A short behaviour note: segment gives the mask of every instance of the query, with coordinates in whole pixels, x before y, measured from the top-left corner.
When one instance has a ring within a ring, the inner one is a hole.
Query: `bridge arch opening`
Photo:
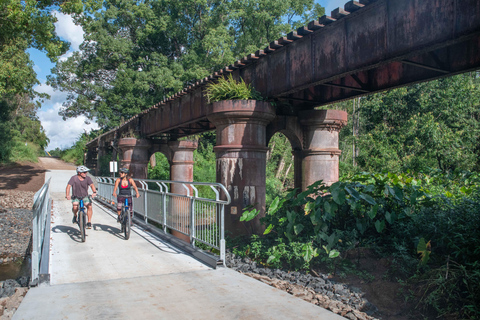
[[[295,162],[293,150],[300,148],[300,141],[294,135],[287,131],[278,131],[269,139],[268,146],[266,168],[266,204],[267,206],[274,200],[276,196],[282,197],[288,189],[294,188],[295,184],[295,177],[294,173],[295,169]]]
[[[166,156],[161,152],[156,152],[150,156],[150,160],[148,164],[148,179],[157,180],[170,180],[170,164]]]

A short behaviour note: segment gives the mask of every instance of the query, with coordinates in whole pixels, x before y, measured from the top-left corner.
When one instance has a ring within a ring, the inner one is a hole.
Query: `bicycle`
[[[122,205],[122,207],[120,217],[121,228],[121,232],[123,232],[126,240],[128,240],[130,236],[131,229],[132,219],[129,208],[128,199],[127,197]]]
[[[79,210],[77,216],[77,222],[79,226],[81,238],[81,242],[85,242],[86,238],[86,232],[87,216],[86,209],[84,205],[83,199],[79,199]]]

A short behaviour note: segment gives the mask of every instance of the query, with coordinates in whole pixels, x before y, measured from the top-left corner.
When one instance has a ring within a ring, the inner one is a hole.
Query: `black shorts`
[[[128,199],[128,203],[130,211],[133,212],[133,205],[132,196],[125,197],[121,196],[118,196],[117,199],[117,210],[121,210],[123,205],[125,201],[125,199]]]

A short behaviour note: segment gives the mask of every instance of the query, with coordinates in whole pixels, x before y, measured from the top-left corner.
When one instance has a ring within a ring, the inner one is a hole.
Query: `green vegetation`
[[[216,83],[211,83],[207,84],[205,91],[208,102],[211,103],[226,100],[263,100],[263,99],[259,92],[256,91],[251,84],[246,84],[241,77],[239,81],[234,80],[232,74],[228,74],[230,75],[226,78],[221,77]]]
[[[231,1],[219,2],[194,0],[189,2],[172,0],[141,2],[130,0],[120,1],[107,0],[102,2],[104,11],[89,7],[90,1],[85,1],[87,11],[92,14],[76,15],[76,20],[83,28],[85,41],[79,51],[65,61],[58,62],[48,82],[55,88],[70,93],[61,114],[66,118],[84,115],[89,119],[95,118],[101,128],[112,128],[127,119],[197,81],[249,54],[263,48],[271,42],[324,14],[324,9],[312,0]]]
[[[52,62],[56,62],[59,56],[67,52],[69,44],[58,37],[55,33],[55,28],[54,24],[57,20],[53,12],[55,10],[71,14],[80,14],[83,7],[82,1],[78,0],[65,2],[61,0],[20,1],[16,0],[1,0],[0,5],[0,22],[2,29],[0,36],[0,163],[20,161],[37,161],[37,156],[42,155],[48,140],[36,115],[39,104],[32,103],[34,97],[47,99],[48,95],[35,92],[33,87],[39,83],[34,68],[26,49],[33,48],[46,52]]]
[[[441,317],[471,319],[480,318],[480,273],[479,269],[480,217],[480,82],[478,71],[430,82],[412,85],[329,106],[347,111],[351,116],[347,125],[340,133],[341,162],[340,167],[341,181],[327,187],[319,181],[303,193],[293,190],[293,162],[291,145],[285,135],[277,134],[271,139],[267,156],[267,214],[262,220],[266,229],[265,234],[227,242],[236,254],[250,257],[267,266],[307,270],[319,265],[340,269],[348,252],[368,248],[391,262],[391,277],[412,287],[411,296],[418,301],[417,307]],[[0,39],[0,162],[35,161],[49,142],[36,115],[39,104],[32,103],[33,99],[47,97],[32,90],[38,82],[26,49],[33,48],[44,50],[53,62],[68,49],[68,44],[55,36],[52,9],[74,14],[74,19],[85,30],[85,43],[70,58],[57,64],[49,82],[54,88],[67,92],[69,97],[61,112],[64,119],[84,115],[89,119],[96,119],[102,130],[109,129],[196,81],[265,46],[272,41],[323,14],[325,10],[311,0],[232,1],[219,3],[194,0],[187,2],[169,0],[144,2],[132,1],[27,1],[7,0],[0,3],[1,34]],[[205,133],[198,137],[199,147],[195,152],[194,181],[215,181],[215,133]],[[261,99],[242,79],[237,83],[230,77],[206,89],[210,101],[229,99]],[[72,148],[50,152],[69,162],[82,164],[86,143],[100,133],[81,134]],[[156,166],[148,168],[149,179],[169,180],[169,165],[165,156],[156,155]],[[100,159],[102,174],[108,174],[109,154]],[[259,212],[246,210],[241,219],[247,223]]]
[[[253,236],[247,242],[237,243],[231,248],[237,255],[250,257],[269,267],[308,270],[315,265],[330,265],[332,269],[339,267],[343,253],[360,248],[370,248],[383,257],[388,257],[392,261],[391,278],[405,280],[416,288],[415,296],[419,299],[419,307],[439,315],[454,315],[458,318],[476,318],[480,313],[480,273],[478,267],[480,232],[480,175],[476,173],[469,174],[457,173],[449,175],[440,174],[414,176],[403,174],[398,175],[391,173],[375,174],[361,173],[327,187],[320,182],[314,184],[306,191],[298,194],[294,191],[289,192],[285,198],[276,198],[270,206],[265,217],[260,220],[267,228],[263,236]],[[250,221],[259,212],[245,211],[241,220]]]
[[[362,171],[379,172],[386,170],[397,173],[404,172],[426,172],[431,169],[437,169],[443,172],[451,172],[457,169],[480,172],[480,150],[479,146],[480,136],[480,84],[479,73],[474,72],[409,86],[372,95],[356,100],[355,113],[352,101],[345,102],[335,106],[350,112],[349,123],[340,133],[340,146],[342,153],[341,174],[349,174]]]
[[[38,156],[44,155],[44,149],[49,141],[36,115],[38,105],[31,102],[27,95],[23,95],[10,99],[4,98],[0,103],[1,110],[0,115],[0,163],[4,163],[22,161],[29,161],[36,162]]]
[[[245,239],[233,239],[227,243],[236,254],[249,257],[266,266],[308,271],[312,268],[330,266],[332,272],[359,272],[345,258],[353,251],[368,248],[391,262],[390,277],[404,283],[406,288],[410,288],[417,309],[431,318],[439,316],[461,319],[477,319],[480,315],[480,274],[478,265],[480,233],[480,147],[480,80],[477,72],[410,86],[337,104],[330,107],[347,110],[351,116],[347,126],[340,132],[340,148],[342,152],[340,166],[341,180],[328,188],[319,181],[301,194],[292,190],[292,177],[286,174],[277,175],[275,171],[288,166],[290,147],[285,136],[276,135],[269,145],[271,152],[267,166],[267,215],[262,220],[266,230],[265,234]],[[257,211],[246,211],[241,218],[247,223],[257,215]]]

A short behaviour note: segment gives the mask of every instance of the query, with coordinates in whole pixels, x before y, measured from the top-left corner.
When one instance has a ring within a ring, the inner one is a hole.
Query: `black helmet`
[[[129,170],[126,168],[121,168],[119,171],[119,172],[127,174],[129,174]]]

